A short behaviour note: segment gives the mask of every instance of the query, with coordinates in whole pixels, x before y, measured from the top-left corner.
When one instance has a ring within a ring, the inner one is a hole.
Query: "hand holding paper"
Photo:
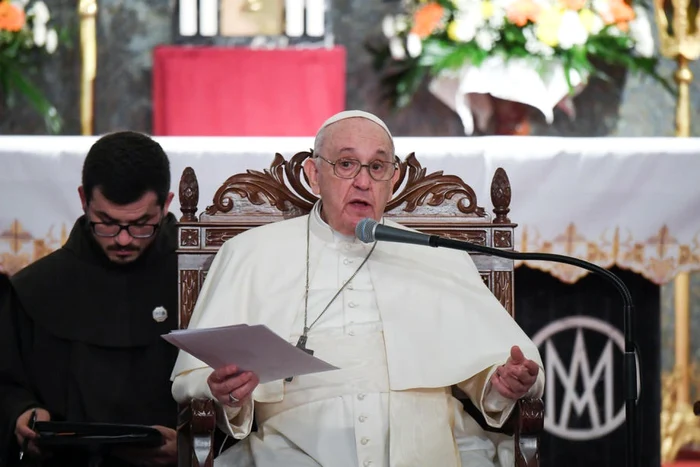
[[[250,371],[241,372],[236,365],[230,365],[213,371],[207,379],[207,383],[213,395],[221,404],[237,407],[241,406],[250,396],[259,383],[259,379],[257,375]]]
[[[177,330],[162,336],[167,341],[195,357],[216,370],[232,365],[241,373],[250,372],[257,376],[261,384],[290,377],[333,370],[338,368],[307,353],[291,344],[263,325],[250,326],[243,324],[216,328]],[[222,371],[221,377],[229,371]],[[249,380],[242,384],[247,384]]]

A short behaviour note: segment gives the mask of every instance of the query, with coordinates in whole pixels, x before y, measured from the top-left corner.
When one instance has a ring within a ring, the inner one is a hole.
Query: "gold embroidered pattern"
[[[618,227],[611,231],[603,231],[598,238],[587,238],[581,234],[574,224],[570,223],[562,233],[551,240],[543,240],[536,227],[526,226],[522,228],[520,251],[554,253],[577,257],[605,268],[616,266],[630,270],[641,275],[656,284],[664,284],[672,280],[678,272],[700,270],[700,232],[696,233],[690,244],[681,244],[670,232],[667,226],[663,225],[657,233],[641,241],[628,231],[621,233]],[[530,261],[524,263],[529,267],[547,272],[565,283],[574,283],[589,273],[585,270],[574,266],[555,263]],[[517,262],[517,267],[524,262]]]
[[[598,238],[585,238],[574,223],[570,223],[561,234],[551,239],[542,239],[536,227],[526,225],[521,228],[521,242],[515,247],[524,252],[535,252],[556,253],[580,258],[606,268],[616,266],[630,270],[641,275],[656,284],[664,284],[672,280],[678,272],[700,270],[700,231],[695,235],[689,244],[681,244],[665,224],[656,234],[644,240],[639,240],[629,231],[621,233],[619,228],[603,231]],[[55,226],[51,226],[44,236],[36,236],[25,229],[19,220],[15,219],[8,225],[0,228],[0,264],[11,274],[60,247],[67,240],[67,224],[61,224],[59,237],[55,236]],[[574,283],[586,275],[588,271],[572,266],[550,262],[526,261],[527,266],[550,274],[565,283]],[[518,261],[515,266],[520,266],[523,262]]]
[[[67,226],[63,223],[58,239],[55,235],[54,230],[54,225],[50,227],[46,235],[42,237],[36,237],[30,232],[24,229],[19,220],[15,219],[5,228],[1,228],[0,233],[0,264],[9,274],[13,274],[29,264],[45,256],[63,245],[67,239]]]

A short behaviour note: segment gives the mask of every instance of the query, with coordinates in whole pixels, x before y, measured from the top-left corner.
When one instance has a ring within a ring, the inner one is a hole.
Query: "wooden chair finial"
[[[493,178],[491,186],[491,198],[496,216],[493,223],[498,224],[508,224],[512,222],[507,215],[510,211],[511,193],[511,186],[507,175],[504,169],[499,167],[496,171]]]
[[[186,167],[183,172],[180,180],[179,191],[180,209],[183,215],[182,215],[179,222],[197,222],[196,214],[197,210],[197,206],[199,199],[199,192],[198,181],[194,170],[190,167]]]

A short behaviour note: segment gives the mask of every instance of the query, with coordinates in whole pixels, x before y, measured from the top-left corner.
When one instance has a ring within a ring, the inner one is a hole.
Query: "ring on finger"
[[[233,392],[230,392],[228,395],[229,401],[234,404],[240,402],[238,398],[236,398],[233,394]]]

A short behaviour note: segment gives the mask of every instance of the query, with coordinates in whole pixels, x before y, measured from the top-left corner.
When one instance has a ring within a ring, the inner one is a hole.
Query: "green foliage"
[[[570,77],[574,71],[583,76],[608,78],[594,63],[603,63],[626,68],[631,72],[646,75],[657,81],[669,92],[675,93],[674,87],[657,72],[658,57],[644,57],[635,52],[636,45],[631,35],[612,25],[607,25],[595,34],[590,34],[584,44],[565,48],[558,45],[554,47],[543,46],[543,50],[535,52],[528,50],[528,34],[534,36],[535,26],[531,21],[522,27],[506,21],[497,29],[491,29],[497,37],[488,51],[481,47],[476,39],[464,43],[448,36],[448,26],[458,15],[459,4],[450,0],[435,0],[446,9],[442,21],[429,36],[422,39],[420,55],[399,60],[392,58],[388,42],[369,48],[374,58],[375,69],[383,73],[382,83],[387,87],[386,97],[398,108],[408,104],[424,78],[428,76],[432,77],[445,73],[456,73],[465,66],[480,67],[488,57],[499,56],[506,62],[512,59],[527,59],[542,75],[554,61],[563,65],[570,91],[575,91]],[[407,28],[398,32],[396,37],[405,42],[412,27],[409,23]],[[421,4],[409,1],[406,13],[410,17]]]
[[[36,72],[35,65],[40,58],[48,53],[44,47],[38,47],[34,41],[34,37],[31,27],[32,16],[27,14],[27,22],[19,31],[12,31],[0,29],[0,87],[6,108],[11,111],[19,104],[18,95],[23,95],[33,108],[44,118],[47,131],[52,134],[60,133],[63,121],[55,108],[31,80],[28,76]],[[62,34],[57,31],[58,43],[62,43]],[[8,0],[0,0],[1,4]]]

